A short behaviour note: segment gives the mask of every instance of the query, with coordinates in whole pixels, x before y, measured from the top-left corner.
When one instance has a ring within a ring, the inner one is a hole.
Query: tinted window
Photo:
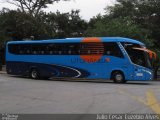
[[[30,55],[91,55],[102,54],[114,56],[119,57],[123,57],[122,53],[117,43],[103,43],[89,42],[87,43],[54,43],[36,44],[12,44],[8,45],[9,51],[9,52],[13,54]]]
[[[106,55],[108,55],[117,57],[121,57],[122,59],[123,55],[123,54],[120,49],[117,43],[113,42],[106,42],[105,44],[104,42],[105,54]]]
[[[80,44],[78,43],[68,43],[64,44],[63,54],[68,55],[79,55],[80,53],[79,48],[80,50]]]
[[[82,43],[81,42],[80,47],[79,51],[80,49],[80,54],[83,55],[98,55],[96,54],[100,55],[99,54],[103,55],[104,53],[104,44],[103,43],[91,42],[85,42],[87,43]]]
[[[125,42],[121,42],[121,44],[122,44],[124,48],[126,48],[131,47],[129,48],[133,47],[131,48],[135,47],[139,47],[138,48],[143,46],[140,45],[135,43]]]
[[[151,68],[151,66],[147,52],[144,52],[146,51],[135,49],[138,48],[144,48],[144,46],[138,44],[132,43],[122,43],[122,44],[124,47],[130,58],[133,63],[144,67]]]
[[[50,44],[12,44],[8,45],[9,52],[13,54],[35,55],[75,55],[79,54],[79,44],[75,43],[68,44],[70,43],[65,44],[61,44],[57,43],[53,44],[52,43]]]

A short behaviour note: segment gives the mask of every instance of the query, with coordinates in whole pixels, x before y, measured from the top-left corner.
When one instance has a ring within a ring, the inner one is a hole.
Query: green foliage
[[[117,0],[117,2],[114,6],[110,6],[105,8],[106,14],[102,16],[100,15],[91,19],[89,23],[89,26],[86,33],[86,36],[117,36],[133,38],[141,41],[145,43],[149,47],[153,49],[160,49],[160,43],[159,45],[160,35],[160,1],[158,0]]]
[[[39,19],[39,17],[36,18],[30,15],[31,14],[24,13],[20,11],[1,11],[0,16],[0,24],[1,28],[0,30],[4,32],[2,33],[5,33],[7,37],[13,37],[11,38],[20,40],[25,38],[29,38],[31,36],[35,36],[37,38],[44,38],[44,36],[47,36],[45,25],[41,19]]]
[[[57,13],[49,13],[46,18],[48,23],[46,24],[50,24],[51,27],[54,28],[55,34],[57,34],[53,37],[57,38],[74,37],[79,37],[83,36],[84,32],[87,28],[87,22],[81,19],[79,15],[79,10],[74,11],[73,9],[70,13],[65,13],[61,14],[61,13],[57,11]]]
[[[144,36],[150,37],[146,40],[148,41],[151,40],[153,44],[154,42],[154,47],[160,49],[160,44],[158,44],[160,39],[160,5],[160,1],[158,0],[117,0],[118,3],[111,7],[107,7],[106,10],[110,11],[109,12],[108,16],[113,19],[115,18],[124,17],[122,18],[127,17],[129,16],[135,23],[137,25],[142,29],[149,31],[151,31]],[[151,44],[150,46],[152,46]]]
[[[48,39],[55,38],[74,37],[78,37],[82,36],[87,27],[87,23],[83,20],[80,18],[78,10],[74,11],[73,10],[69,13],[65,13],[61,14],[60,12],[54,13],[48,13],[40,12],[36,17],[24,12],[19,11],[9,10],[4,9],[4,10],[0,12],[0,31],[1,35],[0,34],[1,42],[2,44],[2,40],[5,41],[9,39],[18,40],[27,39],[31,37],[29,36],[34,36],[35,39]]]
[[[150,36],[146,36],[150,34],[150,31],[141,28],[137,25],[135,23],[130,17],[126,17],[122,18],[122,17],[112,19],[112,20],[107,17],[101,17],[101,19],[97,20],[98,21],[94,24],[94,28],[93,26],[88,29],[87,32],[87,36],[101,36],[118,37],[126,37],[135,39],[140,40],[144,42],[151,47],[152,45],[153,47],[153,43],[152,40],[148,37]]]

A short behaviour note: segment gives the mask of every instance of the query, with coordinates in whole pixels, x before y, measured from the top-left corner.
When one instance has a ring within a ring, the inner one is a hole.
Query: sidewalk
[[[160,81],[160,75],[157,76],[157,81]]]
[[[157,81],[160,81],[160,69],[159,67],[157,74],[158,76],[157,77]]]
[[[6,66],[4,64],[2,67],[2,71],[0,71],[0,74],[6,74]]]
[[[158,76],[157,79],[153,80],[156,81],[160,81],[160,76]]]

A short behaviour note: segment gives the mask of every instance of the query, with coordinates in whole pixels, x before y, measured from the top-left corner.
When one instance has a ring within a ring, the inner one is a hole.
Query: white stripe
[[[81,76],[81,72],[73,68],[68,67],[60,65],[56,65],[59,66],[71,69],[77,72],[79,74],[76,76],[73,77],[77,77],[77,78]]]

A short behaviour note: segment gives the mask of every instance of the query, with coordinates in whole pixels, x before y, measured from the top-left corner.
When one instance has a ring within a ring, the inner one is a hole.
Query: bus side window
[[[30,50],[28,50],[30,49],[26,50],[26,54],[30,54]]]
[[[43,56],[45,52],[42,50],[41,53]]]
[[[45,54],[46,44],[40,44],[38,45],[39,47],[39,54],[41,55],[45,55],[46,53]]]
[[[111,51],[106,51],[106,55],[111,55]]]
[[[69,43],[68,45],[68,43],[64,45],[63,50],[65,55],[79,55],[79,44],[75,43]]]
[[[80,55],[88,55],[92,52],[88,49],[88,44],[86,43],[80,43],[79,47],[80,51]]]
[[[39,47],[38,49],[39,45],[40,44],[32,44],[32,54],[35,55],[39,53]]]
[[[91,50],[88,50],[87,53],[89,56],[91,54]]]
[[[23,54],[23,51],[21,50],[20,49],[19,54]]]
[[[58,54],[61,55],[62,53],[62,51],[59,51]]]
[[[17,49],[16,45],[10,44],[8,46],[9,53],[16,54]]]
[[[54,47],[55,49],[55,44],[47,44],[46,47],[46,54],[51,55],[55,54],[55,52],[53,51],[55,51]]]
[[[37,50],[36,52],[34,49],[33,54],[37,54]]]
[[[72,51],[70,50],[69,49],[68,54],[71,55]]]
[[[19,54],[24,54],[24,46],[22,45],[18,45],[18,50]]]
[[[30,45],[28,44],[24,45],[23,44],[24,54],[28,55],[29,53],[30,55]]]
[[[81,51],[82,50],[78,50],[78,55],[80,55]]]
[[[45,45],[45,53],[46,55],[50,54],[49,51],[50,53],[49,49],[49,45],[47,45],[49,44]]]
[[[105,55],[110,55],[111,56],[123,58],[124,57],[122,52],[121,51],[121,50],[116,42],[106,42],[104,43],[105,49]]]
[[[51,49],[49,52],[49,55],[51,55],[55,54],[55,51],[54,53]]]

